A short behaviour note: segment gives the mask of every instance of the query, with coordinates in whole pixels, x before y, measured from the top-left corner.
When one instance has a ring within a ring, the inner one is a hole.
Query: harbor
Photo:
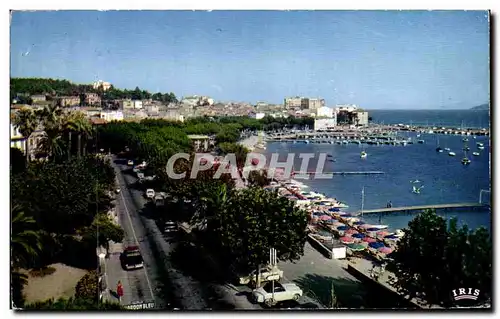
[[[323,174],[333,174],[335,179],[326,181],[314,179],[315,170],[292,170],[291,180],[284,180],[269,187],[308,211],[310,216],[308,243],[325,258],[339,264],[360,281],[392,294],[406,308],[434,309],[439,307],[427,304],[418,298],[408,298],[399,294],[395,286],[395,275],[385,267],[388,254],[397,249],[397,243],[404,235],[404,229],[414,215],[426,209],[433,209],[446,218],[459,214],[472,221],[471,227],[476,227],[475,222],[489,226],[489,203],[483,193],[483,202],[478,194],[488,188],[487,179],[485,184],[468,183],[462,186],[467,193],[460,192],[456,185],[455,192],[445,192],[450,177],[459,182],[474,179],[476,174],[487,177],[487,158],[482,156],[475,159],[475,166],[465,167],[451,157],[437,152],[436,145],[454,149],[461,148],[468,137],[481,150],[489,148],[487,136],[474,137],[447,135],[436,141],[436,133],[407,132],[403,139],[415,141],[420,147],[384,148],[384,144],[375,145],[369,138],[361,141],[360,136],[344,137],[344,141],[339,146],[336,139],[324,142],[325,135],[318,135],[318,141],[308,136],[309,143],[297,141],[290,143],[269,139],[266,148],[268,153],[328,152],[328,157]],[[419,166],[410,164],[431,161],[436,163],[423,171]],[[368,160],[359,157],[361,143],[368,156]],[[296,178],[299,174],[313,177],[302,183]],[[330,189],[327,193],[310,191],[323,188]],[[388,194],[390,189],[397,190],[397,197]],[[344,197],[348,198],[346,202],[336,199]],[[411,165],[401,165],[401,161],[406,161]],[[469,189],[471,185],[477,185],[473,191]],[[345,257],[337,258],[343,254],[341,250],[345,250]],[[388,141],[396,137],[388,136]],[[352,189],[357,184],[358,191]],[[393,199],[394,203],[388,204]]]

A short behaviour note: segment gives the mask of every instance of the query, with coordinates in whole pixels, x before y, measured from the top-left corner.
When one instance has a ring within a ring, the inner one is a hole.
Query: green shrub
[[[91,271],[83,276],[78,282],[75,288],[76,291],[75,296],[77,298],[92,300],[97,300],[99,296],[98,285],[98,275],[96,271]]]

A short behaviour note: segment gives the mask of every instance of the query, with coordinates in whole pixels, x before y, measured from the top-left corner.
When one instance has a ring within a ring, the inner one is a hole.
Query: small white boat
[[[370,225],[370,228],[373,228],[386,229],[390,226],[386,225]]]
[[[472,154],[475,156],[479,156],[481,154],[478,152],[473,152]]]
[[[450,148],[446,148],[448,147],[444,148],[444,150],[449,152],[450,150]]]
[[[456,153],[454,152],[449,152],[448,155],[451,156],[456,156]]]
[[[361,158],[366,158],[367,157],[367,153],[363,151],[362,151],[360,155]]]
[[[405,234],[402,230],[398,229],[397,229],[393,235],[400,238],[404,236]]]
[[[478,146],[479,151],[480,150],[484,150],[484,146]]]
[[[475,144],[479,147],[480,146],[484,146],[484,144],[480,142],[478,142]]]

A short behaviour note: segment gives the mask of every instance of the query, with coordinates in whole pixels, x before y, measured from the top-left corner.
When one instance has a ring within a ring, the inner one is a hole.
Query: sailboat
[[[467,156],[467,151],[464,150],[464,157],[461,162],[464,165],[468,165],[472,162],[471,161]]]
[[[416,194],[420,194],[421,189],[425,187],[423,185],[419,187],[413,186],[412,188],[412,192]]]
[[[439,153],[443,152],[443,149],[440,147],[439,142],[439,135],[437,138],[437,145],[436,152],[440,152]]]
[[[367,154],[365,150],[363,148],[363,150],[360,155],[361,158],[366,158],[367,156]]]

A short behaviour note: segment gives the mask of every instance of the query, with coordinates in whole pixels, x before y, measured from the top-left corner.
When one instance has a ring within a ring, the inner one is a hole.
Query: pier
[[[296,171],[291,173],[292,176],[297,174],[301,174],[305,175],[307,174],[311,175],[318,174],[323,174],[342,175],[374,175],[385,174],[385,172],[381,171],[356,171],[336,172],[326,172],[306,171]]]
[[[461,209],[465,208],[480,209],[486,209],[490,205],[479,203],[452,203],[450,204],[442,204],[426,205],[414,206],[398,207],[384,208],[368,210],[364,210],[356,214],[357,216],[367,214],[375,214],[379,213],[382,214],[386,213],[405,212],[411,212],[422,211],[428,209]]]

